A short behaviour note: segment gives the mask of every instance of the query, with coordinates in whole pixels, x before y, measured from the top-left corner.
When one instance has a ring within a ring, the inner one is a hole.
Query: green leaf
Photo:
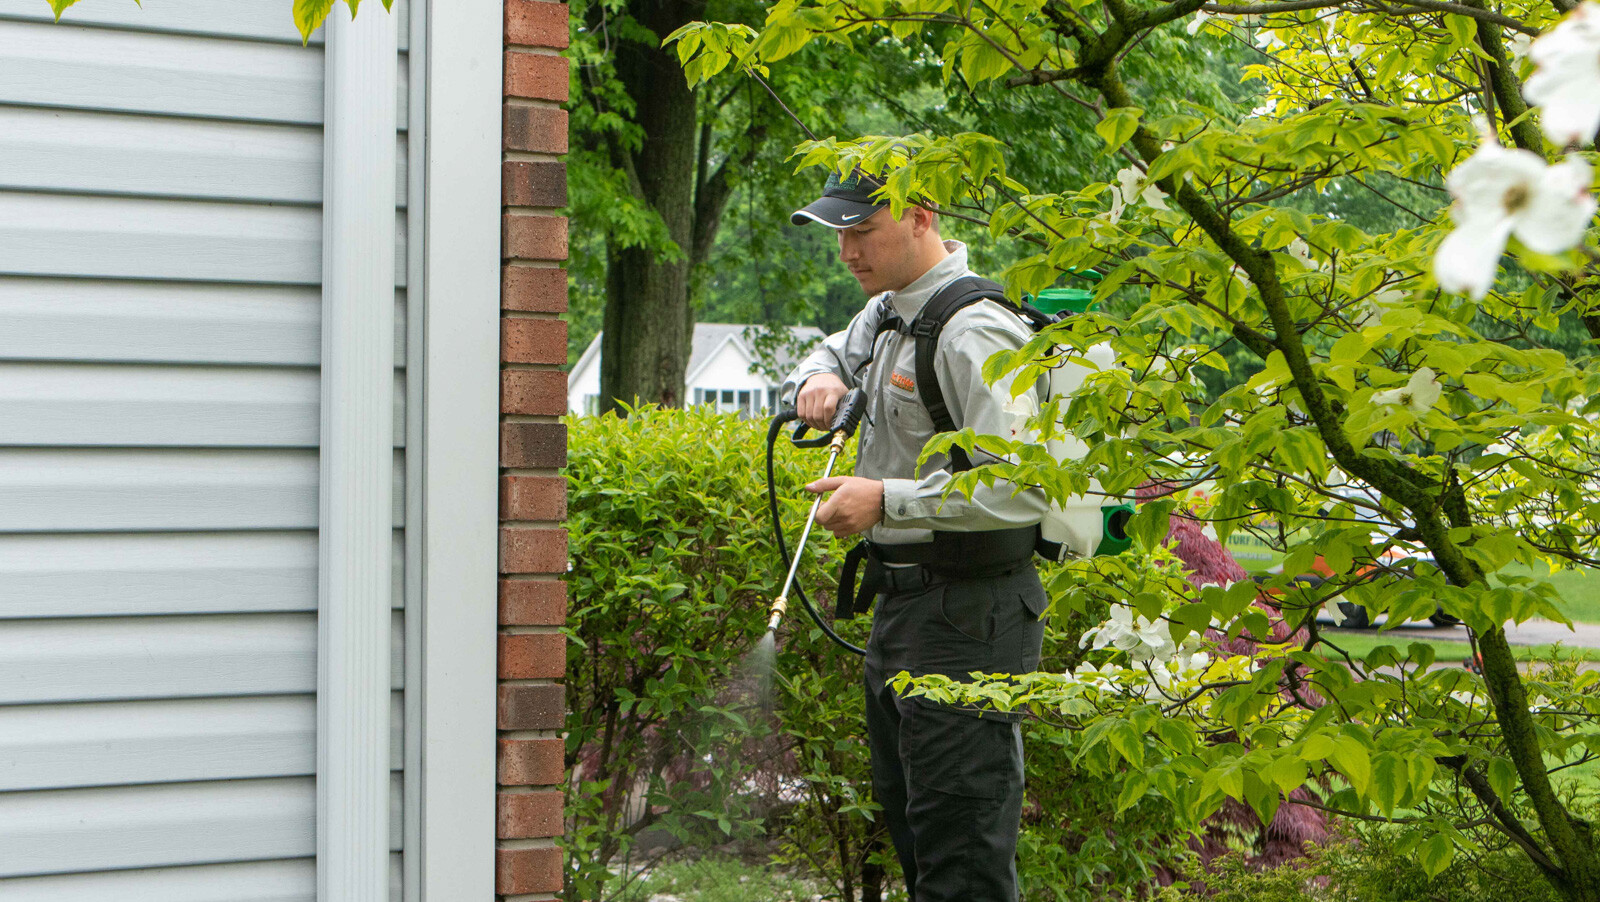
[[[303,45],[308,44],[310,36],[323,24],[332,8],[334,0],[294,0],[293,13],[294,21],[302,36]]]
[[[1261,776],[1272,784],[1280,793],[1287,794],[1300,786],[1305,782],[1308,772],[1306,764],[1294,755],[1282,755],[1277,757],[1262,770]]]
[[[1432,836],[1425,840],[1416,851],[1417,859],[1430,879],[1435,877],[1448,867],[1455,856],[1455,846],[1448,835],[1440,833]]]
[[[1170,515],[1177,505],[1176,499],[1162,498],[1140,505],[1126,527],[1128,535],[1133,539],[1140,550],[1147,552],[1164,546],[1169,527]]]
[[[1500,799],[1509,805],[1512,800],[1512,796],[1518,784],[1519,779],[1514,766],[1508,758],[1497,757],[1489,761],[1487,769],[1487,777],[1491,788]]]
[[[1181,642],[1190,633],[1203,634],[1208,627],[1212,616],[1211,605],[1202,602],[1183,604],[1169,615],[1171,621],[1170,630],[1174,642]]]
[[[1131,772],[1119,793],[1116,805],[1116,813],[1121,813],[1134,805],[1144,797],[1149,787],[1148,772],[1141,769]]]
[[[56,21],[59,22],[64,11],[69,7],[75,4],[79,0],[49,0],[50,5],[55,15]]]
[[[1371,765],[1369,752],[1365,744],[1355,737],[1345,734],[1333,738],[1333,746],[1329,753],[1329,760],[1349,782],[1358,794],[1366,795],[1371,779]]]
[[[1136,131],[1139,119],[1144,111],[1135,107],[1121,107],[1108,110],[1104,118],[1094,126],[1096,132],[1107,144],[1105,153],[1113,152],[1123,145]]]

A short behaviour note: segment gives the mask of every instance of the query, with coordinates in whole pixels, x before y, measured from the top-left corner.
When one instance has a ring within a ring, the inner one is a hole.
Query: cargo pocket
[[[992,718],[980,718],[953,712],[918,699],[902,707],[902,755],[907,765],[909,781],[927,789],[964,797],[990,800],[1006,798],[1021,781],[1021,752],[1019,727],[1014,723]]]

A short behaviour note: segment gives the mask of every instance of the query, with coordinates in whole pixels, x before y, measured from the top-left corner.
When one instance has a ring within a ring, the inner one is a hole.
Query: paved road
[[[1571,627],[1553,621],[1532,620],[1507,629],[1508,640],[1513,644],[1530,645],[1561,643],[1567,646],[1600,648],[1600,624],[1576,623]],[[1435,627],[1426,622],[1407,623],[1385,633],[1398,641],[1402,639],[1420,639],[1468,641],[1465,627]]]

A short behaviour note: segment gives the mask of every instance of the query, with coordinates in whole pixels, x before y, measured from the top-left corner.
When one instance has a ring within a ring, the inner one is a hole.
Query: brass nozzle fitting
[[[779,596],[772,605],[767,629],[770,632],[776,629],[785,613],[787,605],[787,600],[786,596]]]

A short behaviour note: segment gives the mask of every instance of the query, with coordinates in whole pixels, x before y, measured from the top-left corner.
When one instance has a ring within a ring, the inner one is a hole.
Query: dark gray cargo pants
[[[903,869],[912,902],[1016,902],[1018,895],[1015,855],[1023,795],[1023,760],[1020,730],[1015,717],[953,710],[918,698],[899,698],[887,682],[903,669],[915,675],[940,674],[965,680],[970,672],[1023,673],[1037,669],[1044,627],[1041,617],[1048,603],[1032,562],[1009,573],[980,579],[953,579],[933,575],[921,567],[892,569],[889,590],[878,596],[866,661],[866,712],[875,796],[882,808]]]

